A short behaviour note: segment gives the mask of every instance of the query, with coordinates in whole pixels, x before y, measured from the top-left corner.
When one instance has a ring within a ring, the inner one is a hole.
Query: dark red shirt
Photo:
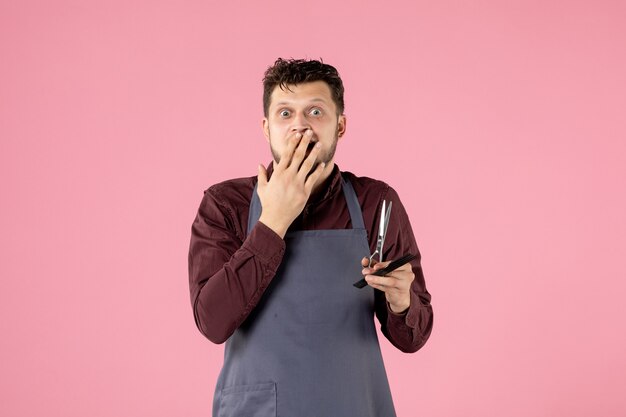
[[[197,328],[213,343],[222,343],[228,339],[256,306],[280,266],[285,250],[285,241],[261,222],[257,222],[248,236],[247,229],[249,206],[257,177],[230,180],[214,185],[206,190],[192,228],[189,256],[189,274],[191,299]],[[407,214],[396,192],[384,182],[344,172],[344,176],[350,181],[357,195],[362,211],[371,252],[375,251],[382,200],[392,201],[393,205],[384,248],[384,260],[393,260],[409,253],[417,254],[418,258],[411,262],[415,278],[411,287],[410,308],[402,314],[396,314],[391,311],[382,292],[375,289],[375,308],[382,332],[393,345],[405,352],[414,352],[424,345],[431,332],[433,317],[430,295],[426,289],[418,249]],[[300,216],[293,222],[289,230],[344,229],[352,227],[346,201],[342,189],[340,169],[336,166],[317,194],[311,196]],[[354,277],[355,281],[363,277],[359,274]],[[354,259],[355,264],[360,265],[360,259]],[[271,165],[267,173],[271,175]]]

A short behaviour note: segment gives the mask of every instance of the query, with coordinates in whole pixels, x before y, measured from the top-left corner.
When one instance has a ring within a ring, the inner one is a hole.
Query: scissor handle
[[[372,263],[373,257],[377,254],[379,254],[378,251],[377,249],[376,251],[369,256],[369,262],[368,267],[370,268],[372,267]],[[380,259],[380,255],[379,255],[379,259]]]

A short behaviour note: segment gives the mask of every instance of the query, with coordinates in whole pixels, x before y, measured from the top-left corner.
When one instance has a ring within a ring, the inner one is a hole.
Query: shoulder
[[[398,194],[394,188],[384,181],[368,177],[360,177],[350,172],[343,171],[344,177],[352,184],[361,206],[363,215],[366,222],[370,221],[372,225],[378,225],[376,219],[378,219],[382,205],[382,201],[393,202],[393,211],[397,213],[401,217],[406,217],[405,209]]]
[[[358,176],[351,172],[347,171],[342,171],[343,177],[351,183],[360,201],[375,199],[380,200],[387,198],[390,196],[397,197],[396,193],[390,185],[384,181],[364,176]]]
[[[216,205],[231,212],[236,215],[240,212],[242,207],[248,208],[257,179],[255,175],[254,177],[245,177],[226,180],[215,184],[211,186],[204,191],[203,205]]]
[[[256,183],[256,176],[252,177],[245,177],[226,180],[215,184],[206,189],[204,193],[210,195],[218,200],[222,200],[225,202],[232,199],[243,199],[249,201],[252,195],[253,190]]]

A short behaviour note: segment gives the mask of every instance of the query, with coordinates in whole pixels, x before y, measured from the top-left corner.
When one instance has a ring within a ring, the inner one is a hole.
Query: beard
[[[311,170],[312,173],[316,169],[319,164],[323,162],[327,164],[333,159],[335,154],[338,141],[338,131],[336,130],[334,137],[329,149],[326,150],[322,149],[318,155]],[[271,136],[269,137],[271,152],[274,160],[276,164],[280,163],[281,157],[280,155],[272,145]],[[305,160],[308,157],[315,143],[309,143],[305,156]]]

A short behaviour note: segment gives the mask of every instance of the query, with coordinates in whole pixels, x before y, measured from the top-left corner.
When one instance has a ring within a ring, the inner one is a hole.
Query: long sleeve
[[[412,268],[415,278],[411,285],[410,304],[408,311],[403,314],[395,314],[389,309],[384,293],[376,289],[376,315],[381,325],[381,331],[392,344],[402,351],[408,353],[417,351],[425,344],[431,333],[433,322],[433,311],[430,303],[431,297],[426,288],[421,263],[421,258],[407,214],[397,194],[393,189],[389,188],[387,193],[382,198],[393,202],[390,222],[385,242],[385,260],[393,260],[409,253],[417,254],[417,259],[411,262]]]
[[[205,194],[192,227],[189,255],[189,281],[191,300],[196,324],[201,333],[214,343],[224,343],[245,319],[256,305],[275,274],[282,260],[285,250],[284,241],[268,227],[258,221],[247,237],[239,227],[240,223],[234,216],[232,208],[219,201],[219,193],[216,187],[211,187]]]

